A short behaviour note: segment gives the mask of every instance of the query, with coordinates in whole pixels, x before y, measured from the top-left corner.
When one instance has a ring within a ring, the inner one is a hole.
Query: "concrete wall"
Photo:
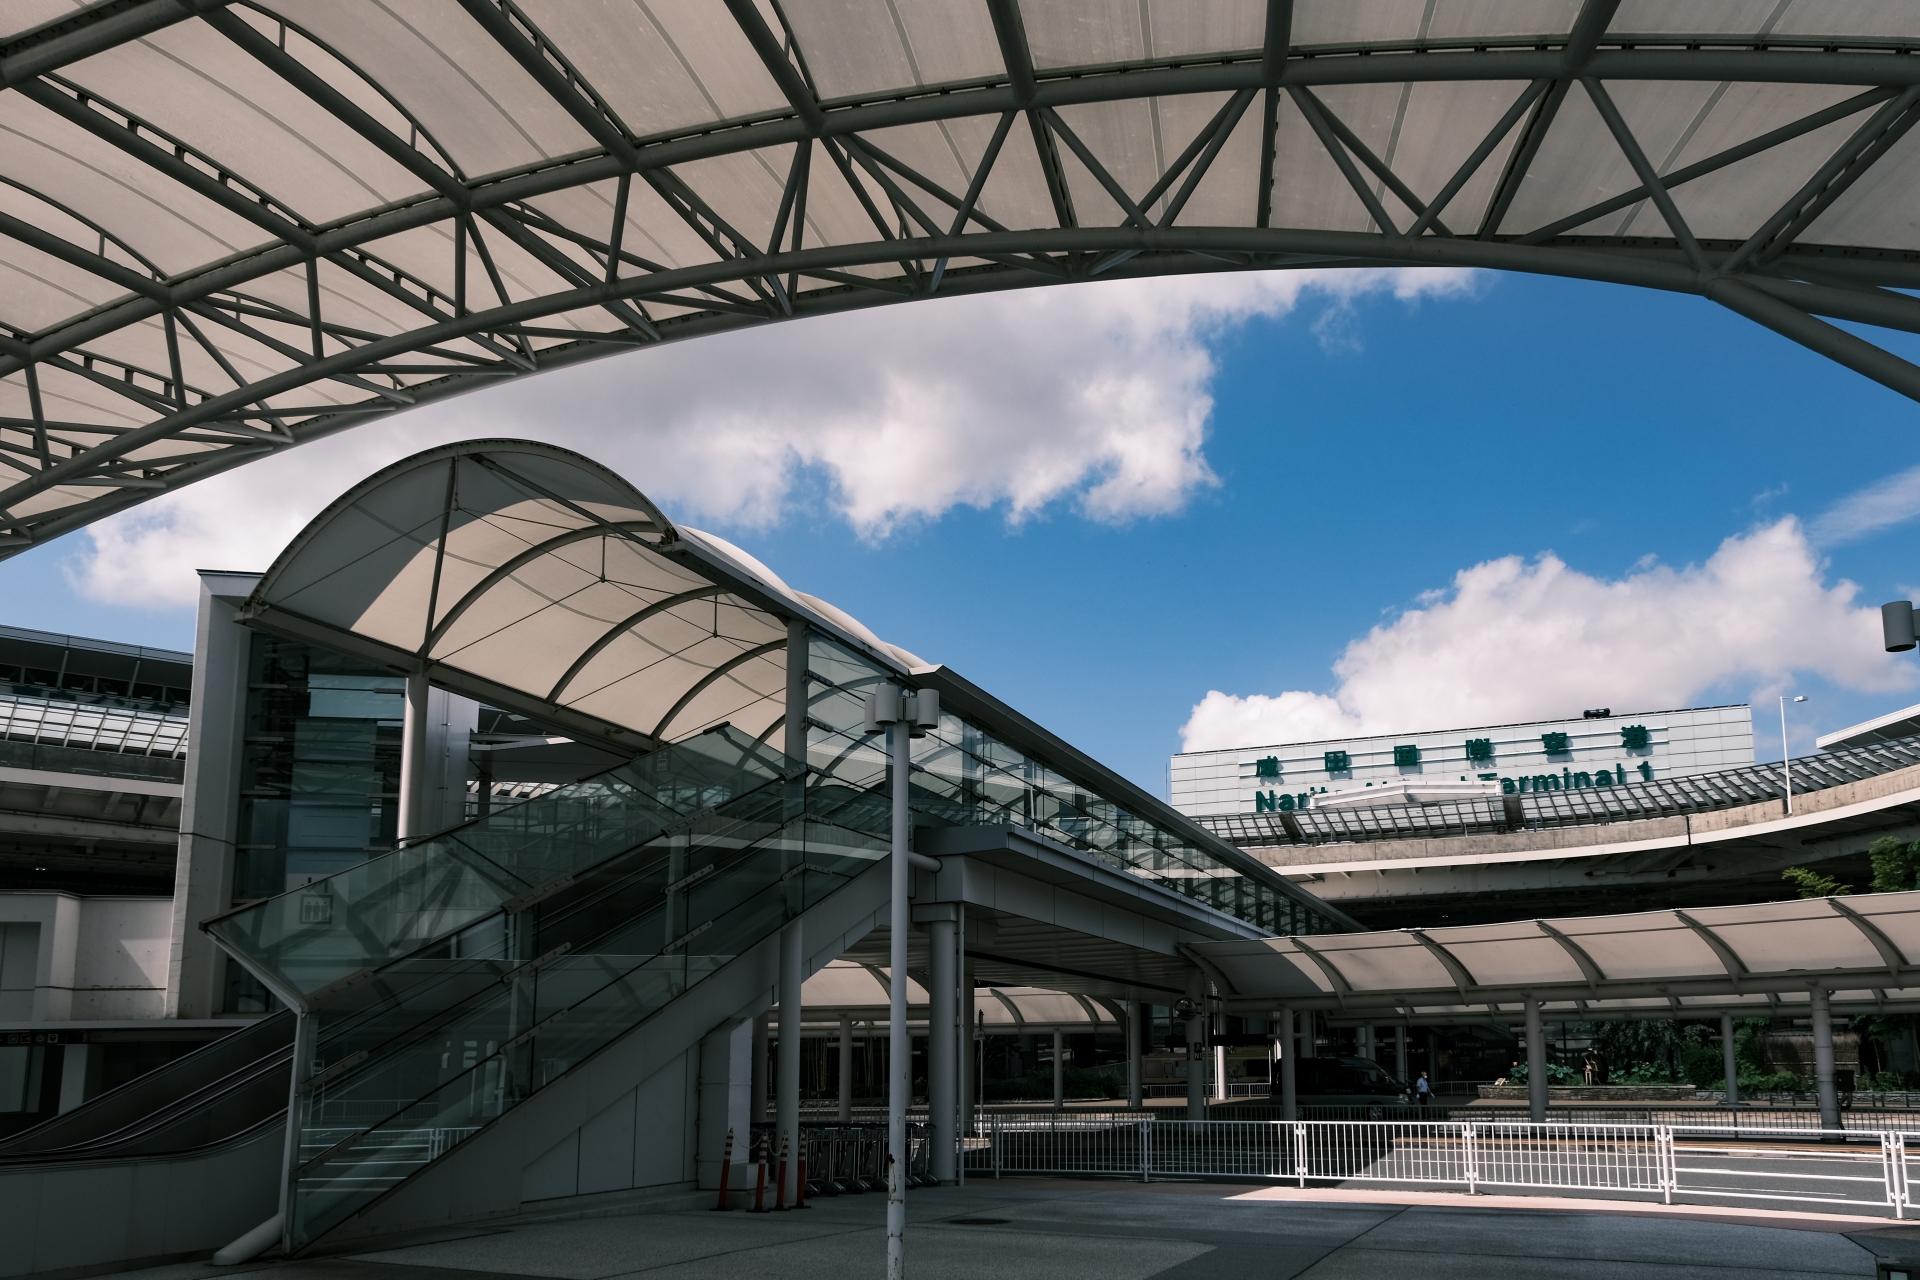
[[[220,1013],[224,1000],[224,957],[198,924],[226,911],[231,903],[251,632],[235,621],[235,612],[262,575],[203,571],[197,625],[189,738],[170,934],[165,1017],[208,1018]]]
[[[680,1055],[552,1146],[522,1170],[522,1202],[685,1183],[695,1179],[695,1126],[698,1103],[696,1059],[697,1049]]]
[[[29,1021],[32,1015],[37,965],[39,929],[38,923],[0,923],[0,1022]]]
[[[86,897],[64,893],[0,893],[0,1021],[56,1022],[69,1020],[150,1019],[161,1017],[165,1004],[173,904],[158,898]]]
[[[274,1126],[218,1151],[191,1158],[156,1158],[0,1168],[0,1276],[158,1261],[207,1253],[228,1243],[276,1212],[278,1201],[277,1173],[284,1147],[284,1130]]]

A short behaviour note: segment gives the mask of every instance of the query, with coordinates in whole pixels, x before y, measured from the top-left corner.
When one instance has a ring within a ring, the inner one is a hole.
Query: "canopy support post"
[[[1199,1120],[1206,1118],[1206,1067],[1203,1049],[1206,1037],[1205,1015],[1202,1004],[1204,996],[1204,973],[1195,965],[1189,969],[1187,977],[1186,1002],[1191,1007],[1186,1022],[1186,1037],[1188,1046],[1187,1103],[1187,1120]]]
[[[843,1124],[851,1122],[853,1070],[853,1042],[852,1019],[851,1014],[841,1013],[839,1020],[838,1057],[838,1101],[837,1120]]]
[[[1279,1031],[1278,1044],[1280,1055],[1279,1069],[1282,1118],[1289,1122],[1297,1119],[1297,1062],[1299,1047],[1299,1038],[1297,1034],[1297,1015],[1291,1006],[1280,1008],[1277,1015]]]
[[[1540,1123],[1545,1121],[1548,1097],[1547,1057],[1539,1001],[1529,993],[1524,999],[1528,1077],[1529,1113],[1531,1122]]]
[[[1815,988],[1811,993],[1811,1024],[1814,1046],[1815,1068],[1822,1129],[1837,1130],[1842,1128],[1836,1084],[1829,994],[1824,988]]]
[[[956,1151],[957,987],[955,929],[957,909],[949,904],[938,904],[930,908],[935,917],[926,923],[929,952],[929,1011],[928,1056],[931,1175],[937,1184],[951,1184],[956,1179]]]
[[[1142,1020],[1143,1004],[1138,998],[1126,1001],[1128,1106],[1130,1110],[1140,1110],[1143,1105],[1142,1062]]]
[[[1052,1063],[1053,1109],[1056,1113],[1063,1109],[1065,1076],[1064,1071],[1064,1057],[1065,1053],[1064,1032],[1057,1026],[1052,1033]]]
[[[1740,1104],[1734,1021],[1732,1013],[1724,1013],[1721,1017],[1721,1027],[1725,1088],[1724,1106],[1736,1109]]]
[[[778,982],[779,1041],[776,1086],[776,1138],[772,1150],[800,1151],[799,1115],[802,1036],[802,989],[805,963],[802,921],[796,918],[788,921],[781,930]],[[798,1159],[780,1159],[776,1208],[794,1205]]]

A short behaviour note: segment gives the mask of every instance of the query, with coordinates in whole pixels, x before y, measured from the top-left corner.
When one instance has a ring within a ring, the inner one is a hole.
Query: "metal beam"
[[[14,36],[0,44],[0,89],[13,87],[76,62],[149,35],[188,18],[216,11],[232,0],[133,0],[129,2],[94,4]]]

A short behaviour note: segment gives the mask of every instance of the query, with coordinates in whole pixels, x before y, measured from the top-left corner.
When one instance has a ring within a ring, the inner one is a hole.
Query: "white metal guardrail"
[[[964,1145],[968,1173],[1114,1176],[1140,1179],[1223,1178],[1262,1180],[1306,1186],[1310,1182],[1559,1192],[1579,1196],[1769,1202],[1831,1210],[1882,1211],[1904,1220],[1910,1210],[1908,1133],[1805,1130],[1735,1133],[1717,1126],[1421,1121],[1184,1121],[1125,1116],[1042,1117],[982,1116],[979,1133]]]

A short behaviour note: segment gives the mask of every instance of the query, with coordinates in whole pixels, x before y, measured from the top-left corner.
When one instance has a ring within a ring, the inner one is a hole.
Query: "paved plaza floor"
[[[1011,1180],[913,1192],[909,1197],[908,1274],[915,1280],[979,1277],[995,1280],[1339,1280],[1403,1276],[1413,1280],[1493,1280],[1577,1276],[1584,1280],[1712,1280],[1873,1276],[1875,1253],[1920,1255],[1920,1228],[1825,1215],[1468,1197],[1438,1193],[1308,1192],[1241,1186]],[[129,1280],[482,1280],[710,1280],[773,1277],[796,1280],[854,1280],[884,1277],[884,1197],[871,1194],[820,1201],[805,1211],[784,1213],[647,1212],[467,1227],[353,1254],[222,1268],[191,1262],[125,1274]]]

